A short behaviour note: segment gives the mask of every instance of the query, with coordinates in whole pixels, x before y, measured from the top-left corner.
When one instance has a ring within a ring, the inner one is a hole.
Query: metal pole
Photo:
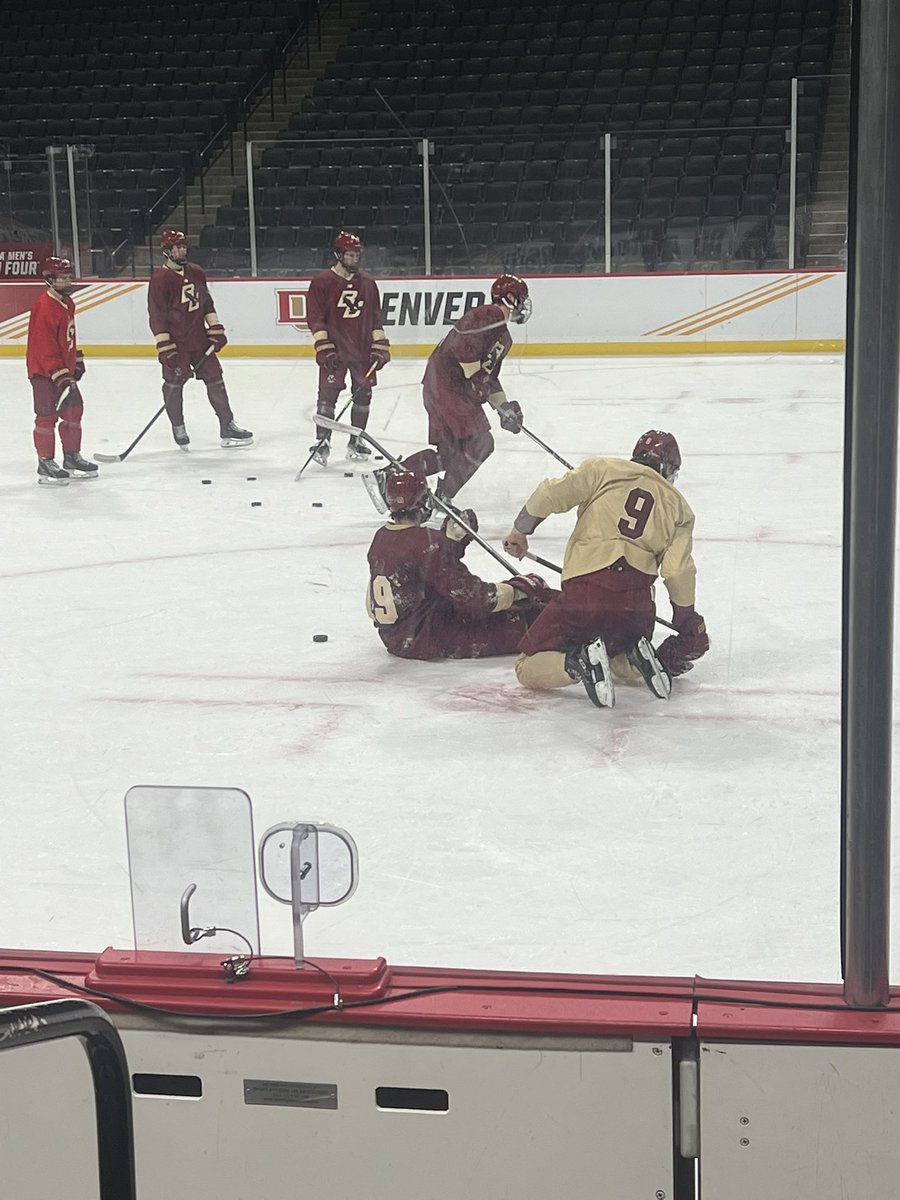
[[[258,265],[256,227],[253,167],[253,141],[246,143],[245,147],[248,194],[249,241],[250,253],[250,264],[251,276],[255,278],[258,276]]]
[[[900,238],[897,226],[897,198],[900,193],[900,156],[896,152],[896,131],[900,126],[900,15],[893,0],[858,0],[852,11],[850,158],[845,445],[845,515],[842,713],[842,846],[844,999],[853,1008],[884,1006],[889,1002],[890,838],[893,616],[898,412],[898,357],[900,353]]]
[[[74,147],[70,144],[66,148],[69,188],[69,198],[73,245],[73,260],[75,279],[81,279],[80,253],[75,186],[74,155]]]
[[[432,270],[431,224],[430,213],[430,181],[429,158],[429,146],[428,137],[421,139],[421,146],[423,177],[424,234],[425,274],[430,277]]]
[[[59,212],[57,190],[56,161],[57,147],[49,145],[46,149],[48,160],[50,199],[52,236],[53,236],[54,254],[59,257],[61,249],[61,242],[59,220]]]
[[[605,273],[610,274],[612,269],[611,242],[611,157],[612,137],[608,131],[604,136],[604,207],[605,211],[604,224],[605,259]]]
[[[791,81],[790,154],[789,183],[789,219],[788,242],[788,266],[790,270],[795,268],[796,214],[797,143],[798,139],[798,103],[799,81],[795,76]]]

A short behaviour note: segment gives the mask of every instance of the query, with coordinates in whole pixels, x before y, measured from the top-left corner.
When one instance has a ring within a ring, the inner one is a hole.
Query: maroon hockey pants
[[[83,402],[77,385],[73,384],[62,406],[57,410],[59,395],[56,387],[48,377],[34,376],[31,380],[35,418],[33,438],[35,448],[39,457],[53,458],[55,454],[55,430],[58,420],[60,438],[63,452],[76,452],[81,450],[81,420],[83,413]]]
[[[544,608],[522,639],[519,649],[528,655],[548,650],[559,650],[584,644],[602,636],[611,658],[635,643],[642,636],[652,636],[655,612],[651,589],[654,579],[621,561],[609,567],[564,581],[561,593]]]

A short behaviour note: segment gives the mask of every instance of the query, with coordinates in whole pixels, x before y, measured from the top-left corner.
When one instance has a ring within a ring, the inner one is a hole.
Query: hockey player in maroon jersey
[[[210,404],[219,420],[221,443],[224,447],[252,445],[253,435],[235,424],[217,354],[228,342],[208,288],[205,273],[198,265],[188,262],[188,243],[183,231],[167,230],[160,235],[165,264],[152,274],[148,291],[149,324],[156,340],[157,354],[162,367],[164,401],[176,444],[186,449],[190,442],[185,426],[183,411],[183,387],[192,375],[205,383]]]
[[[367,609],[389,654],[412,659],[475,658],[516,653],[520,640],[545,603],[556,594],[538,575],[517,576],[505,582],[487,583],[471,573],[461,561],[470,536],[449,517],[440,530],[424,526],[432,510],[426,477],[422,471],[394,471],[387,480],[386,493],[392,519],[376,533],[368,553],[370,579],[367,594]],[[468,510],[462,515],[474,529],[474,514]]]
[[[83,403],[78,384],[85,371],[83,356],[76,343],[73,266],[67,258],[49,257],[40,265],[47,287],[30,310],[26,355],[27,373],[32,387],[35,421],[33,438],[38,457],[37,473],[41,484],[67,485],[70,477],[95,478],[99,468],[81,456],[81,422]],[[55,428],[58,420],[63,454],[63,467],[55,462]]]
[[[696,569],[692,555],[694,513],[674,484],[681,464],[680,449],[671,433],[652,429],[639,437],[630,459],[590,458],[560,478],[544,480],[527,499],[503,543],[507,552],[520,559],[528,550],[528,537],[548,515],[577,509],[577,521],[566,549],[562,571],[562,593],[548,605],[523,638],[515,671],[523,686],[554,689],[581,681],[593,703],[604,708],[615,704],[614,674],[622,678],[643,678],[653,695],[668,700],[672,677],[686,672],[710,649],[704,618],[695,611]],[[675,633],[654,650],[650,642],[656,616],[652,588],[658,574],[662,577],[671,600]]]
[[[469,310],[453,327],[430,355],[423,379],[423,399],[429,422],[428,438],[437,451],[438,470],[445,471],[436,491],[442,499],[451,500],[493,452],[494,442],[484,408],[486,402],[499,413],[501,427],[514,434],[521,431],[523,416],[519,403],[507,399],[499,380],[500,367],[513,342],[507,324],[525,324],[533,311],[526,282],[507,273],[497,278],[491,288],[491,303]],[[384,489],[391,467],[373,471],[366,484],[374,503],[384,499]],[[411,469],[429,470],[423,455],[434,456],[431,450],[407,456],[403,464]]]
[[[376,373],[390,361],[390,344],[382,327],[380,294],[375,278],[359,268],[363,245],[357,235],[342,230],[333,243],[336,263],[312,279],[307,296],[307,321],[312,334],[319,373],[317,403],[317,413],[334,419],[337,398],[344,386],[349,368],[353,398],[351,422],[355,428],[366,429]],[[330,451],[330,430],[317,426],[317,443],[309,448],[315,461],[325,467]],[[347,459],[366,460],[372,452],[360,438],[350,436]]]

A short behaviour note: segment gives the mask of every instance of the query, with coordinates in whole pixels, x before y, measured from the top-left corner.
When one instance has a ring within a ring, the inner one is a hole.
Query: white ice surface
[[[698,607],[707,619],[714,649],[662,704],[641,687],[620,687],[615,711],[596,711],[578,687],[547,695],[519,688],[509,659],[423,664],[389,658],[363,612],[367,547],[379,521],[359,480],[344,478],[341,461],[293,479],[310,445],[316,374],[311,362],[225,359],[226,379],[237,419],[257,434],[250,450],[223,450],[201,384],[186,387],[191,454],[174,449],[164,417],[124,464],[101,466],[101,479],[54,490],[35,485],[30,394],[21,361],[0,361],[6,432],[0,446],[3,784],[0,848],[0,945],[89,950],[132,944],[122,796],[131,784],[237,785],[253,798],[257,834],[281,819],[325,820],[348,828],[360,845],[362,884],[349,905],[308,919],[307,951],[314,956],[384,956],[396,963],[548,970],[830,980],[839,978],[838,941],[842,361],[824,357],[512,360],[503,368],[509,396],[522,402],[529,425],[567,458],[626,453],[646,427],[672,429],[685,457],[679,484],[697,514]],[[161,402],[154,361],[93,359],[85,379],[84,453],[122,451]],[[559,468],[531,442],[496,430],[497,450],[459,498],[478,509],[483,534],[497,545],[533,485]],[[371,428],[396,454],[425,444],[419,361],[392,362],[375,394]],[[289,911],[260,898],[264,951],[290,953]],[[572,518],[550,518],[532,540],[535,552],[559,562]],[[475,546],[466,560],[486,578],[503,578],[503,570]]]

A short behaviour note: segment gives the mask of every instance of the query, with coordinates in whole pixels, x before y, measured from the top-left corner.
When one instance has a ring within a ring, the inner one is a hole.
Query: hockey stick
[[[372,364],[364,376],[361,384],[355,389],[338,414],[336,419],[339,420],[353,403],[357,395],[363,388],[376,369],[376,364]],[[327,436],[318,441],[315,447],[311,450],[307,459],[298,471],[294,478],[295,482],[299,481],[304,471],[320,448],[329,440]],[[317,421],[318,424],[324,424],[324,421]]]
[[[478,534],[476,530],[472,529],[453,505],[449,504],[429,489],[433,504],[446,514],[462,528],[492,557],[514,576],[520,573],[511,562],[498,552]],[[319,416],[316,418],[317,423],[327,428],[361,438],[366,441],[392,465],[404,470],[404,464],[391,454],[365,430],[327,418]]]
[[[121,454],[115,455],[96,453],[92,456],[97,462],[110,463],[124,461],[162,414],[165,410],[165,404],[163,404],[128,447]],[[191,376],[197,379],[197,371],[202,364],[215,350],[215,346],[211,342],[197,366],[191,368]]]
[[[574,470],[573,466],[563,458],[530,430],[522,424],[519,429],[526,434],[529,438],[558,461],[558,462],[569,470]]]
[[[535,562],[544,567],[557,573],[561,574],[561,567],[543,558],[536,555],[529,551],[525,551],[523,557]],[[670,622],[657,616],[654,622],[678,633],[676,627]]]

